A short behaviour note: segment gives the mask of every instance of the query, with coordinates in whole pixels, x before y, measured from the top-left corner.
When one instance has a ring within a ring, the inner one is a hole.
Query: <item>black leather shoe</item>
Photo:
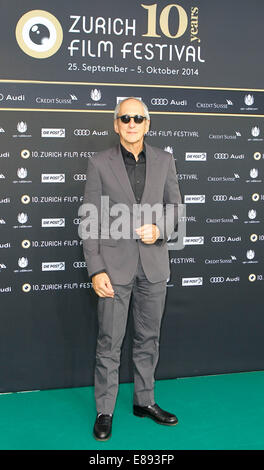
[[[113,416],[108,414],[97,414],[96,420],[94,426],[93,432],[96,440],[104,441],[108,440],[111,436],[112,424],[112,420]]]
[[[178,420],[176,416],[163,410],[156,404],[153,404],[155,405],[140,407],[142,406],[134,405],[133,408],[133,412],[135,416],[142,417],[148,417],[152,419],[156,422],[160,424],[171,426],[177,425],[178,421]]]

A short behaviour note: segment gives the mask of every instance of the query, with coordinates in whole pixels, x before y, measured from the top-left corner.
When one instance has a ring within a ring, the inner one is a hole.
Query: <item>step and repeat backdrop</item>
[[[88,276],[78,232],[79,219],[78,210],[82,203],[88,160],[99,151],[118,143],[113,128],[113,110],[118,100],[128,96],[140,97],[148,105],[151,115],[151,127],[146,139],[148,143],[171,152],[175,159],[186,213],[181,220],[187,224],[182,249],[178,249],[169,241],[171,276],[166,283],[168,292],[161,334],[160,357],[156,375],[157,379],[264,369],[263,333],[264,245],[264,139],[264,104],[262,46],[262,21],[264,6],[259,0],[246,1],[176,0],[178,2],[145,0],[87,1],[1,1],[0,58],[0,282],[1,303],[0,324],[0,391],[4,392],[92,385],[97,328],[96,311],[97,299]],[[120,381],[132,381],[131,339],[132,319],[130,315],[120,370]]]

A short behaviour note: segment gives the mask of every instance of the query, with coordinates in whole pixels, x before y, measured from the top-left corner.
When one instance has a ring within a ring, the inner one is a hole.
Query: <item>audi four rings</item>
[[[164,105],[164,106],[168,104],[168,99],[164,98],[152,98],[151,100],[151,104],[154,105]]]
[[[222,200],[222,202],[227,200],[228,199],[227,195],[214,195],[212,199],[214,200],[212,201],[216,201],[221,202]]]
[[[223,277],[217,276],[219,277],[211,277],[210,280],[211,283],[223,283],[225,281],[224,277]]]
[[[76,268],[86,268],[86,262],[84,261],[76,261],[74,262],[73,263],[73,267]]]
[[[79,136],[89,136],[91,132],[90,131],[89,129],[75,129],[74,131],[74,135]]]
[[[85,181],[86,179],[86,174],[74,174],[73,179],[76,181]]]
[[[214,243],[222,243],[226,241],[226,237],[224,236],[213,236],[212,238],[211,236],[211,241]]]

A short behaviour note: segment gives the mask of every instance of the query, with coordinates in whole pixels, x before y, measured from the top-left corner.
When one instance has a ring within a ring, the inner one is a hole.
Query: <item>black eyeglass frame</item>
[[[121,119],[122,122],[126,124],[128,124],[132,118],[133,119],[136,124],[141,124],[146,118],[145,116],[139,115],[130,116],[126,114],[127,115],[117,116],[117,119]]]

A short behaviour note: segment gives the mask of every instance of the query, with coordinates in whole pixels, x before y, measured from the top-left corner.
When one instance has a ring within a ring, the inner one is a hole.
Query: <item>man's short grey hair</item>
[[[144,115],[148,121],[149,119],[150,121],[150,117],[147,105],[141,100],[139,98],[133,97],[128,97],[118,102],[115,108],[114,113],[114,119],[117,119],[117,117],[119,114],[121,104],[126,101],[132,99],[137,101],[142,104],[144,111]]]

